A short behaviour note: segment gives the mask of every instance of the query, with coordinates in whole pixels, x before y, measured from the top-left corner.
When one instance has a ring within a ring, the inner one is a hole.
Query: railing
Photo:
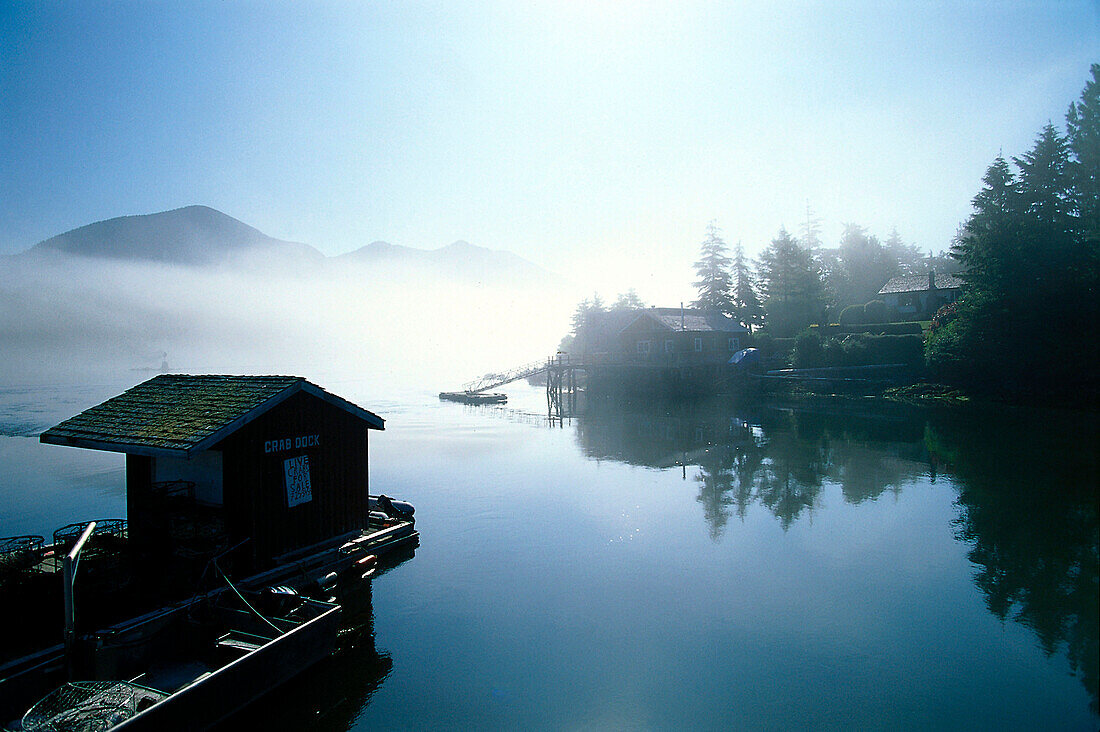
[[[479,379],[470,382],[463,387],[465,391],[472,394],[479,393],[502,386],[506,384],[533,376],[546,370],[549,364],[549,360],[540,360],[501,373],[487,374]]]
[[[91,521],[83,530],[63,560],[64,641],[66,652],[66,658],[70,681],[72,677],[72,651],[75,638],[75,618],[74,587],[76,572],[78,568],[81,550],[92,535],[98,523]]]

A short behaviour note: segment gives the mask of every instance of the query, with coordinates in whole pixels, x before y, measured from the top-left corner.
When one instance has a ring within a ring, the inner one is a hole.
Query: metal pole
[[[67,663],[71,677],[72,667],[71,657],[73,642],[75,638],[75,620],[74,589],[75,575],[79,565],[79,557],[81,550],[92,534],[96,526],[95,521],[89,523],[71,550],[63,559],[63,582],[64,610],[64,640]]]

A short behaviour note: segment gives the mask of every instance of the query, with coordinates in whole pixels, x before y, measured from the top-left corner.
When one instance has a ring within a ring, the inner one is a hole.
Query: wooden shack
[[[640,311],[619,333],[619,345],[624,359],[639,364],[682,367],[699,366],[725,366],[731,356],[746,345],[748,338],[748,329],[736,320],[716,311],[676,308],[650,308]]]
[[[188,537],[201,542],[204,532],[224,532],[222,545],[244,544],[234,552],[235,563],[257,569],[270,565],[278,555],[320,543],[368,525],[368,432],[384,429],[384,419],[297,376],[159,375],[42,433],[41,442],[125,453],[130,543],[148,552],[178,551]],[[191,522],[181,533],[180,516],[190,517]]]

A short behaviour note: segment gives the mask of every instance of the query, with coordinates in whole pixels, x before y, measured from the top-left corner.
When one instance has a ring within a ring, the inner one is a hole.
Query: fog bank
[[[579,293],[562,290],[561,283],[495,282],[345,262],[329,267],[281,267],[274,263],[211,267],[54,256],[10,260],[0,273],[0,380],[7,384],[52,382],[73,383],[132,373],[136,382],[158,370],[165,359],[171,371],[187,373],[291,373],[318,380],[352,378],[404,386],[424,384],[431,389],[455,388],[484,372],[501,370],[550,355],[569,326],[569,316]]]

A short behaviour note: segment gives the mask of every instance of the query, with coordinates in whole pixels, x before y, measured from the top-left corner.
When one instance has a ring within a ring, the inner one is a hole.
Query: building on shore
[[[750,344],[750,334],[745,326],[721,312],[682,308],[651,308],[590,314],[580,353],[570,354],[586,365],[588,383],[592,391],[604,393],[643,393],[653,391],[689,392],[715,390],[725,383],[730,373],[729,361],[734,354]]]
[[[933,269],[926,275],[898,276],[891,279],[881,288],[878,294],[890,309],[903,318],[920,319],[930,318],[941,307],[958,299],[961,293],[964,283],[962,279],[954,275],[946,274],[937,275]]]

